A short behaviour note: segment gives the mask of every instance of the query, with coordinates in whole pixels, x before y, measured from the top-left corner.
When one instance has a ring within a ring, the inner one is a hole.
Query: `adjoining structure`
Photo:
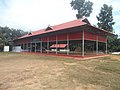
[[[106,53],[107,55],[107,36],[112,35],[112,33],[108,32],[108,31],[97,28],[91,25],[87,19],[86,18],[82,18],[80,19],[79,19],[65,23],[53,26],[48,26],[47,28],[33,32],[30,33],[19,38],[15,40],[14,41],[14,45],[17,46],[21,46],[21,48],[25,51],[32,52],[49,53],[59,54],[76,55],[82,56],[94,54],[95,55]]]

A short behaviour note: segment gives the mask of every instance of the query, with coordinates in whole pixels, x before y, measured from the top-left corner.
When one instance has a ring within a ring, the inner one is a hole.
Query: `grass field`
[[[24,54],[14,53],[0,53],[0,90],[120,90],[120,56],[118,55],[110,56],[99,58],[84,60],[78,60],[80,61],[70,58],[65,58],[53,56],[37,55]]]

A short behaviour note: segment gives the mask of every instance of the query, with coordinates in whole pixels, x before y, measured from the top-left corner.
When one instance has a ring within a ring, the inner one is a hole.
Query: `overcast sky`
[[[50,24],[50,25],[54,25],[66,22],[71,21],[76,19],[76,11],[72,10],[71,6],[70,5],[71,0],[0,0],[0,26],[7,26],[11,28],[20,29],[22,29],[26,31],[35,31],[40,29],[45,28]],[[100,10],[104,3],[113,6],[113,13],[114,21],[116,22],[114,26],[115,32],[118,34],[120,34],[120,9],[119,4],[120,6],[120,0],[89,0],[92,1],[94,3],[93,7],[93,11],[88,19],[91,23],[92,24],[96,24],[97,22],[96,16],[100,11]]]

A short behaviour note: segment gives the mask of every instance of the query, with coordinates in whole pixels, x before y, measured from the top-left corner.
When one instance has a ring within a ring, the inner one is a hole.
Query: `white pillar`
[[[36,47],[37,45],[35,41],[35,43],[35,53],[36,51]]]
[[[67,33],[67,55],[69,55],[69,33]]]
[[[96,41],[96,55],[98,55],[98,36],[97,34]]]
[[[22,51],[22,44],[20,44],[21,48]]]
[[[107,53],[107,35],[106,37],[106,55]]]
[[[49,53],[49,36],[47,39],[47,51],[48,49],[47,53]]]
[[[32,42],[30,42],[30,52],[32,52]]]
[[[83,29],[82,36],[82,56],[84,56],[84,31]]]
[[[56,47],[58,44],[58,39],[56,34]],[[57,50],[57,46],[56,49],[56,55],[58,53]]]
[[[40,50],[42,54],[42,38],[40,44],[41,44],[40,47],[41,50]]]
[[[28,52],[28,43],[26,43],[26,48]]]
[[[23,51],[25,48],[25,46],[23,42]]]

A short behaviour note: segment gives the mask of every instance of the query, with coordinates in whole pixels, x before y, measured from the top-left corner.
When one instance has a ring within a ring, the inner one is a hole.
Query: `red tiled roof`
[[[72,21],[61,24],[53,26],[51,26],[53,30],[49,30],[43,29],[36,31],[32,32],[32,34],[30,35],[25,35],[17,39],[19,39],[29,37],[41,34],[46,34],[44,33],[52,32],[60,30],[64,30],[65,29],[74,27],[79,26],[81,26],[86,24],[88,23],[82,22],[82,19],[78,19],[73,21]]]
[[[19,39],[20,39],[33,36],[41,34],[50,33],[48,32],[53,32],[61,30],[63,30],[74,27],[85,25],[91,26],[92,27],[98,29],[98,30],[108,34],[113,34],[105,30],[100,29],[96,27],[90,25],[89,21],[85,18],[80,18],[82,19],[79,19],[68,22],[61,24],[53,26],[51,26],[49,27],[53,29],[51,30],[46,30],[46,28],[44,29],[40,29],[42,30],[35,31],[30,34],[28,34],[18,38]],[[85,22],[86,21],[88,22]]]
[[[66,44],[53,44],[53,45],[49,47],[51,48],[64,48],[68,45]]]

